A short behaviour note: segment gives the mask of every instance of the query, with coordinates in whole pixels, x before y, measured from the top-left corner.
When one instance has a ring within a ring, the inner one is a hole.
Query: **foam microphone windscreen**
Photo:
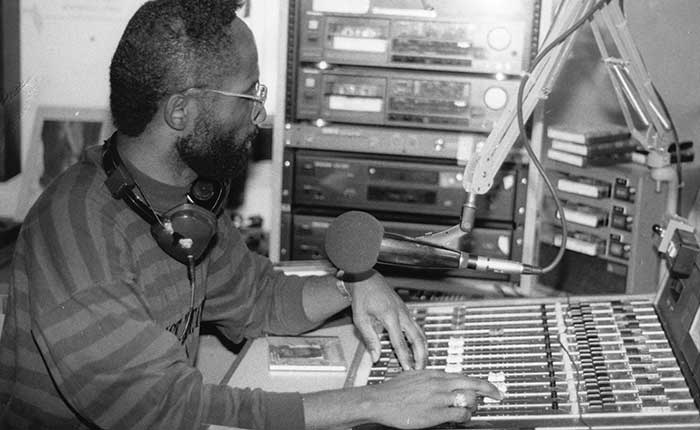
[[[356,211],[348,211],[337,217],[330,225],[325,236],[325,248],[326,254],[331,263],[344,272],[344,279],[358,281],[371,276],[373,267],[377,262],[384,230],[382,224],[374,217],[366,212]]]

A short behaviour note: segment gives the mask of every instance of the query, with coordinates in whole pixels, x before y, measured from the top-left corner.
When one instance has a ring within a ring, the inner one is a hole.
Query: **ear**
[[[177,131],[183,131],[186,127],[189,120],[196,114],[193,110],[192,105],[187,97],[181,94],[174,94],[169,97],[165,105],[163,114],[165,122],[173,129]]]

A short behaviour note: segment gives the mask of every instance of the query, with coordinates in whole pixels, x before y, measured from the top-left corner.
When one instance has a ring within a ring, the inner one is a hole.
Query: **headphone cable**
[[[196,281],[195,268],[196,270],[194,258],[192,255],[187,255],[187,266],[188,276],[190,287],[190,304],[185,329],[183,333],[183,343],[186,338],[189,330],[191,326],[194,312],[195,292]]]
[[[155,219],[162,227],[167,229],[161,217],[158,213],[153,207],[149,201],[147,197],[137,182],[134,181],[134,186],[138,191],[147,208],[151,211]],[[137,196],[133,196],[137,198]]]

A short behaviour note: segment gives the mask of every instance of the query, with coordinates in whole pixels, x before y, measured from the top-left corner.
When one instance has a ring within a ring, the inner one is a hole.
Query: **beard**
[[[258,127],[249,132],[234,128],[226,130],[221,126],[214,125],[210,115],[204,114],[197,119],[193,132],[189,135],[178,139],[176,146],[179,156],[183,162],[195,172],[198,176],[222,180],[234,180],[246,175],[252,143],[258,133]]]

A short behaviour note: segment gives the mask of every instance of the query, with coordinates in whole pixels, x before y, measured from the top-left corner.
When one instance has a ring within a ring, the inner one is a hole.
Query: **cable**
[[[159,224],[165,228],[163,221],[152,205],[150,203],[146,195],[142,190],[138,184],[138,183],[134,181],[134,185],[136,189],[137,189],[143,200],[145,204],[152,213],[155,219]]]
[[[165,228],[163,221],[160,216],[156,211],[139,185],[133,178],[131,174],[126,166],[121,160],[121,156],[115,142],[113,147],[115,162],[114,160],[115,167],[119,164],[123,165],[123,169],[127,176],[139,193],[141,197],[134,195],[137,200],[142,200],[143,204],[150,210],[156,222],[158,222],[161,226]]]
[[[516,104],[517,110],[517,120],[519,131],[519,137],[532,163],[536,167],[553,198],[556,208],[560,215],[562,238],[558,253],[550,264],[542,269],[543,274],[551,271],[562,261],[566,248],[566,244],[568,233],[568,228],[562,204],[552,183],[546,173],[544,168],[532,148],[526,132],[523,110],[524,89],[531,73],[535,68],[546,56],[553,49],[558,45],[562,43],[592,17],[595,12],[599,10],[610,2],[610,0],[600,0],[576,22],[568,29],[561,34],[538,54],[529,68],[527,73],[523,74],[518,89],[517,100]]]
[[[195,272],[196,270],[194,258],[191,254],[187,256],[188,262],[187,267],[188,273],[188,277],[190,284],[190,304],[186,322],[185,329],[183,333],[183,337],[182,342],[184,342],[187,336],[192,322],[194,312],[194,308],[196,284]]]

